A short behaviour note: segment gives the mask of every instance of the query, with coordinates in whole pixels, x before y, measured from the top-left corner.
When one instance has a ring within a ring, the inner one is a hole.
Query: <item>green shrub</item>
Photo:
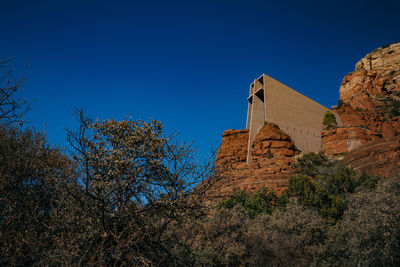
[[[324,115],[323,122],[324,127],[330,129],[328,128],[336,127],[337,125],[337,123],[335,115],[330,111],[326,111]]]
[[[244,209],[251,218],[253,218],[260,214],[270,214],[275,207],[283,207],[286,205],[287,201],[284,196],[278,197],[274,191],[270,191],[266,188],[262,189],[253,194],[249,194],[243,191],[237,191],[228,197],[219,202],[216,209],[231,209],[238,205],[244,208]]]
[[[294,166],[296,174],[291,176],[289,179],[288,187],[285,193],[287,197],[295,197],[301,205],[315,209],[317,209],[324,218],[334,222],[342,218],[344,212],[347,206],[347,197],[351,194],[355,193],[358,189],[363,190],[372,190],[382,178],[381,176],[369,175],[365,173],[357,174],[353,169],[346,166],[343,162],[337,161],[330,161],[321,153],[309,153],[298,159]]]
[[[329,161],[325,155],[322,152],[318,153],[310,152],[297,159],[296,163],[293,166],[297,174],[303,174],[308,176],[315,177],[319,175],[321,167],[326,167],[329,165]]]
[[[300,204],[306,207],[312,208],[318,210],[322,216],[330,221],[336,221],[340,219],[345,209],[345,203],[344,199],[340,196],[332,194],[318,182],[314,180],[307,176],[301,174],[297,174],[290,177],[288,187],[286,192],[287,196],[291,197],[295,197]]]

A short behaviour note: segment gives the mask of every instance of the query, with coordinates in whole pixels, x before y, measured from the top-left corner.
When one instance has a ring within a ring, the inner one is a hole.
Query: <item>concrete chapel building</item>
[[[321,149],[321,131],[324,129],[322,124],[324,115],[329,109],[310,99],[267,75],[263,74],[250,85],[250,90],[248,100],[248,108],[246,128],[249,132],[247,163],[251,160],[252,145],[257,134],[261,128],[266,122],[277,124],[281,130],[288,134],[294,142],[297,148],[304,152],[319,152]],[[343,126],[339,116],[335,113],[338,126]]]

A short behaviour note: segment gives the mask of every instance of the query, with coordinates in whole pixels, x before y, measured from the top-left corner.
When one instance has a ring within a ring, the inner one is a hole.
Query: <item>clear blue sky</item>
[[[50,143],[65,146],[65,129],[77,127],[72,114],[75,107],[83,108],[94,118],[120,118],[130,114],[133,118],[147,120],[151,118],[162,121],[167,132],[181,132],[180,140],[194,141],[201,154],[208,153],[211,147],[217,148],[224,130],[245,128],[248,88],[253,79],[265,73],[320,103],[328,107],[337,103],[339,86],[344,75],[353,70],[355,63],[367,53],[382,45],[400,41],[400,1],[257,1],[253,0],[237,1],[208,0],[200,1],[73,1],[34,1],[0,0],[0,56],[6,57],[11,53],[18,70],[22,71],[27,57],[30,64],[26,80],[23,84],[19,96],[29,100],[36,99],[26,118],[35,129],[46,131]]]

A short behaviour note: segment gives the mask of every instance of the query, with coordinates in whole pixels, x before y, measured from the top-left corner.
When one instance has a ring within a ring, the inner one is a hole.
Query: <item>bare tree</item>
[[[13,69],[14,68],[10,66],[11,62],[11,58],[5,59],[0,59],[0,121],[4,124],[18,123],[22,123],[22,118],[25,112],[29,110],[30,106],[28,102],[24,100],[16,99],[16,93],[19,89],[24,79],[24,74],[20,77],[16,77]]]

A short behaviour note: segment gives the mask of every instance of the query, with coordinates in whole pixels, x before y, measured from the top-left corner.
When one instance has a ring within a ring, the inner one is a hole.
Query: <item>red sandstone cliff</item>
[[[350,152],[344,157],[343,161],[354,168],[356,170],[360,171],[364,171],[371,174],[378,174],[383,175],[387,177],[400,173],[400,137],[396,137],[391,139],[385,138],[370,142],[365,144],[354,150]]]
[[[380,47],[368,54],[356,64],[354,71],[345,76],[339,90],[340,96],[339,105],[333,109],[341,116],[343,127],[322,131],[323,144],[322,148],[325,154],[336,157],[340,156],[344,157],[344,161],[356,169],[386,175],[392,175],[395,171],[399,155],[399,151],[397,137],[400,133],[400,43]]]
[[[266,187],[279,193],[282,192],[287,184],[288,178],[293,171],[290,165],[295,161],[294,157],[297,152],[293,142],[287,134],[282,131],[274,124],[267,123],[262,127],[257,135],[253,144],[252,157],[248,165],[246,162],[248,141],[248,130],[228,130],[223,133],[221,144],[217,152],[216,163],[217,167],[222,169],[223,173],[219,180],[208,190],[208,197],[222,197],[228,195],[237,190],[243,190],[248,192],[252,192]]]

